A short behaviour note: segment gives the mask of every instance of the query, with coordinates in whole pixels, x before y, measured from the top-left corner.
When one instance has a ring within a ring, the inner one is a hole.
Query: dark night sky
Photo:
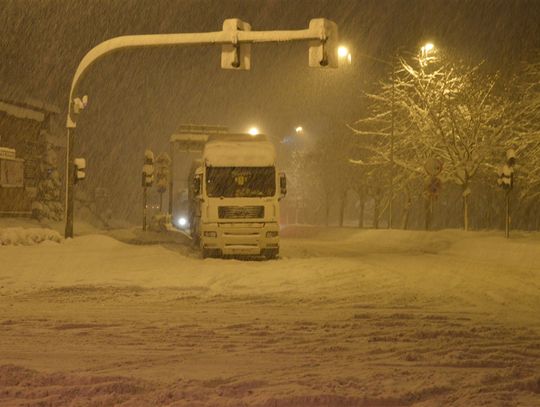
[[[178,32],[218,31],[225,18],[237,17],[249,22],[254,30],[289,29],[306,29],[310,18],[325,17],[338,23],[342,39],[353,51],[353,66],[337,71],[322,71],[307,67],[307,44],[255,45],[252,51],[252,69],[249,73],[220,70],[219,47],[177,49],[133,50],[109,56],[94,65],[82,84],[81,90],[89,95],[90,105],[79,121],[77,148],[108,173],[123,153],[132,158],[121,158],[130,172],[140,165],[143,149],[148,145],[161,148],[170,134],[182,123],[224,124],[239,132],[253,124],[266,132],[282,138],[300,123],[314,136],[321,136],[335,126],[354,119],[362,104],[361,91],[383,72],[386,66],[361,58],[360,53],[387,59],[395,46],[412,51],[429,39],[439,47],[478,61],[486,58],[488,67],[509,73],[518,62],[540,47],[540,0],[447,1],[433,0],[344,0],[340,1],[300,0],[0,0],[0,82],[15,85],[27,94],[53,103],[65,110],[71,78],[79,61],[88,50],[102,41],[118,35]],[[126,181],[125,171],[114,172],[113,184],[140,182],[138,177]]]

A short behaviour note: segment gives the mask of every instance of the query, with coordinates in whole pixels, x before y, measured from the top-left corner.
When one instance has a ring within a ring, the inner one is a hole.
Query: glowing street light
[[[427,65],[428,61],[429,63],[430,58],[429,56],[430,52],[434,51],[435,47],[433,43],[427,43],[421,47],[420,50],[420,63],[423,65]]]
[[[339,46],[338,49],[338,56],[340,60],[345,59],[349,63],[347,64],[351,64],[352,60],[352,57],[350,52],[348,48],[344,46]]]
[[[303,134],[303,130],[304,131],[302,126],[299,126],[295,128],[295,132],[298,134]]]
[[[428,43],[423,47],[426,53],[427,52],[431,52],[429,51],[433,50],[434,46],[432,43]]]
[[[251,127],[248,131],[248,132],[251,136],[255,136],[259,134],[260,134],[260,132],[258,128],[256,127]]]

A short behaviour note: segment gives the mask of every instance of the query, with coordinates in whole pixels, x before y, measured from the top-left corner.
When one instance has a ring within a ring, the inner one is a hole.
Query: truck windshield
[[[276,188],[275,167],[207,167],[206,186],[208,197],[269,197],[275,194]]]

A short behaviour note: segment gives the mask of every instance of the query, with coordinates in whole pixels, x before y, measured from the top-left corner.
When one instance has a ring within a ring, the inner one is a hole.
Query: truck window
[[[207,175],[206,179],[207,193],[209,197],[267,197],[274,196],[276,191],[275,167],[207,167]]]

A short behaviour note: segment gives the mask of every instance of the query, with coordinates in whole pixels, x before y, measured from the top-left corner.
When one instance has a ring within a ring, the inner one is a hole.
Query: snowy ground
[[[498,233],[447,231],[434,232],[366,231],[290,227],[284,230],[282,259],[276,261],[200,260],[195,252],[177,243],[136,244],[129,232],[85,235],[60,243],[49,241],[31,246],[0,246],[0,405],[249,406],[411,406],[457,405],[462,406],[540,406],[540,235],[517,234],[508,242]]]

